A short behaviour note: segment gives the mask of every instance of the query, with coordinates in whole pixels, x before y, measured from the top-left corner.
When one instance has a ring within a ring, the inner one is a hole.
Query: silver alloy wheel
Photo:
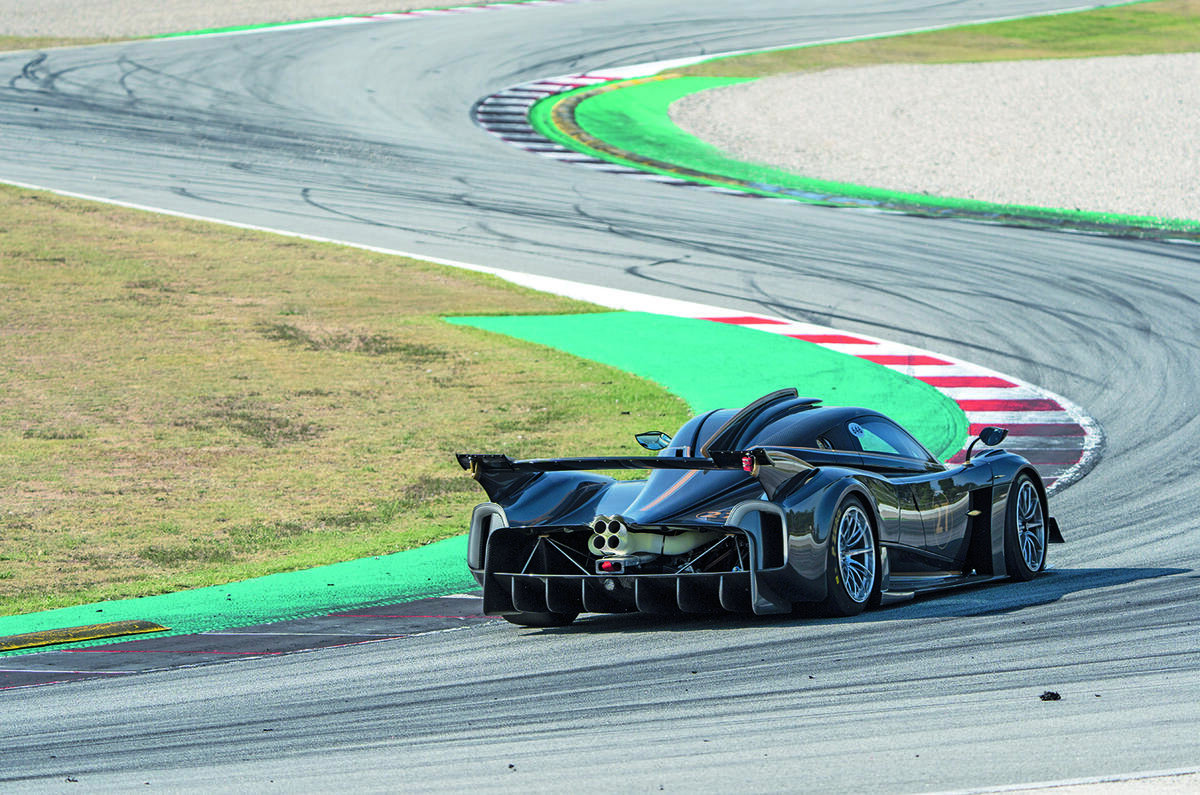
[[[838,528],[837,539],[839,572],[848,597],[856,603],[865,603],[870,596],[874,585],[876,566],[876,553],[870,521],[864,511],[856,505],[849,505],[843,513]]]
[[[1024,480],[1020,486],[1017,497],[1016,525],[1018,546],[1025,565],[1032,573],[1041,570],[1044,559],[1046,544],[1046,528],[1040,498],[1034,485],[1028,480]]]

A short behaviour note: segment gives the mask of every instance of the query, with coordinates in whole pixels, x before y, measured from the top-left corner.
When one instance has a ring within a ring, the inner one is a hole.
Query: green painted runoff
[[[156,633],[154,637],[210,631],[327,614],[334,611],[474,590],[478,587],[466,566],[466,535],[403,552],[262,577],[221,585],[147,597],[110,601],[13,616],[0,616],[0,637],[50,629],[131,620],[153,621],[169,628],[168,632]],[[113,638],[57,646],[53,648],[75,648],[115,642]],[[0,656],[45,651],[45,647],[4,653]]]
[[[800,340],[730,324],[636,312],[616,312],[579,315],[452,318],[449,322],[480,328],[535,342],[610,365],[656,382],[682,398],[696,412],[725,407],[740,407],[773,390],[795,386],[803,396],[822,398],[827,405],[856,405],[883,411],[912,432],[930,451],[944,460],[962,449],[968,429],[966,417],[954,401],[932,387],[877,364]]]

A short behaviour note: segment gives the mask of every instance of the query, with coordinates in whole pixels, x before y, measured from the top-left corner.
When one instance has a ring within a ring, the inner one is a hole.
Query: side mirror
[[[635,438],[641,447],[651,451],[658,451],[666,448],[671,443],[671,437],[667,434],[661,431],[650,431],[636,434]]]
[[[981,430],[978,436],[969,445],[966,452],[965,462],[970,462],[972,451],[976,443],[982,442],[989,447],[993,447],[1003,442],[1007,437],[1009,433],[1007,429],[993,426],[987,426]]]
[[[987,446],[992,447],[1000,444],[1007,438],[1009,431],[1005,428],[989,426],[982,429],[979,435],[980,440]]]

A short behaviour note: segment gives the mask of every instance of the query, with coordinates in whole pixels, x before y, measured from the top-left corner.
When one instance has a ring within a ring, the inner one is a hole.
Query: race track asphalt
[[[561,630],[520,630],[499,622],[357,646],[4,692],[0,732],[0,784],[57,792],[74,780],[89,788],[262,789],[270,785],[365,790],[803,790],[906,791],[959,789],[1200,767],[1200,579],[1195,570],[1198,406],[1199,248],[736,198],[617,177],[529,156],[479,131],[468,114],[473,101],[500,88],[540,77],[687,55],[887,31],[1055,7],[1051,2],[975,3],[607,0],[416,20],[0,56],[0,179],[183,212],[806,320],[938,350],[1040,384],[1083,407],[1104,426],[1108,442],[1097,468],[1051,503],[1069,543],[1051,548],[1053,571],[1029,585],[995,585],[929,598],[848,620],[594,616]]]

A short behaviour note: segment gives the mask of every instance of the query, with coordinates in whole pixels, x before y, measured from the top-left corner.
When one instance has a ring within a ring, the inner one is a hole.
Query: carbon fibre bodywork
[[[1045,490],[1035,469],[1022,457],[989,448],[962,465],[945,466],[889,419],[872,410],[824,406],[781,389],[740,410],[715,410],[690,419],[656,456],[514,461],[502,455],[460,454],[458,460],[484,488],[491,501],[475,507],[469,534],[468,565],[484,590],[484,612],[535,626],[567,623],[581,612],[708,612],[723,610],[764,614],[789,612],[796,603],[819,603],[829,615],[851,615],[866,606],[926,591],[1011,576],[1027,580],[1045,565],[1045,542],[1062,539],[1046,510]],[[645,480],[618,480],[597,471],[645,468]]]

